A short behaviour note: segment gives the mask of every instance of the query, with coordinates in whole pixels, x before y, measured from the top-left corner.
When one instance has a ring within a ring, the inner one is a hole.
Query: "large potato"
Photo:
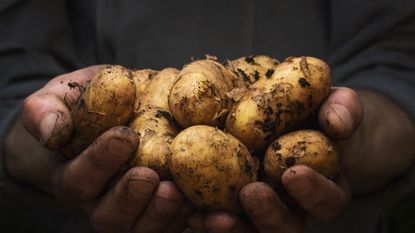
[[[244,85],[240,79],[222,65],[214,60],[207,59],[193,62],[185,66],[178,75],[178,79],[171,90],[169,98],[169,103],[174,117],[180,125],[184,128],[194,125],[200,125],[223,126],[225,119],[230,107],[230,99],[226,94],[235,87]]]
[[[226,62],[225,66],[229,70],[233,71],[243,80],[247,83],[248,86],[252,84],[260,79],[269,78],[272,76],[275,71],[275,67],[279,64],[279,61],[275,59],[265,55],[253,55],[239,58],[231,61]]]
[[[340,150],[336,143],[332,141],[321,132],[312,130],[299,130],[281,136],[274,141],[268,148],[265,154],[264,163],[264,170],[267,177],[275,184],[280,183],[283,172],[289,167],[295,165],[306,165],[323,175],[329,178],[331,178],[338,174],[340,167]]]
[[[71,114],[74,126],[72,139],[66,147],[62,149],[63,155],[68,158],[72,158],[80,153],[101,134],[110,128],[127,124],[134,110],[136,88],[132,76],[131,72],[127,69],[119,65],[109,65],[104,68],[95,76],[90,81],[83,90],[77,102],[74,106],[70,106],[71,110]]]
[[[319,59],[311,57],[300,57],[296,58],[289,58],[277,66],[273,75],[267,79],[261,79],[254,83],[238,102],[233,107],[227,117],[226,124],[226,130],[243,142],[248,149],[258,152],[263,151],[270,142],[278,136],[292,129],[307,120],[311,115],[317,111],[321,103],[329,95],[331,84],[331,73],[329,67],[326,63]]]
[[[171,154],[170,145],[173,138],[178,132],[178,127],[171,114],[168,102],[168,96],[173,85],[177,78],[178,70],[173,68],[167,68],[160,71],[150,82],[139,100],[140,104],[134,119],[130,123],[131,128],[140,135],[140,141],[134,157],[131,162],[131,166],[145,166],[151,168],[156,171],[162,180],[170,179],[170,174],[168,166],[168,160]]]
[[[200,125],[190,127],[179,133],[174,139],[172,143],[172,154],[170,164],[170,170],[175,181],[182,191],[193,204],[200,209],[209,211],[216,210],[238,211],[238,197],[240,189],[248,183],[256,181],[258,165],[244,145],[231,135],[213,127]]]

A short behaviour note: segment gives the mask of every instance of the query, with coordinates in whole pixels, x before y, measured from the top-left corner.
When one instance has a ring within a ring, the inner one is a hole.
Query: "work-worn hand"
[[[137,167],[130,169],[125,168],[137,147],[138,135],[126,126],[120,126],[108,130],[99,137],[85,150],[73,160],[65,160],[60,158],[56,152],[50,155],[50,172],[44,174],[50,176],[51,191],[58,199],[77,207],[84,209],[90,217],[91,223],[98,232],[167,232],[181,232],[186,226],[186,215],[191,209],[174,183],[167,181],[160,182],[156,173],[149,168]],[[95,75],[102,66],[94,66],[56,77],[45,86],[27,98],[23,106],[21,118],[26,129],[46,147],[53,150],[58,150],[70,139],[73,127],[70,112],[67,106],[75,101],[80,93],[78,85],[83,85]],[[47,166],[44,164],[37,164],[35,160],[31,166]]]
[[[249,220],[243,220],[238,216],[224,212],[216,212],[205,215],[194,213],[189,218],[189,226],[196,232],[214,232],[218,233],[227,232],[248,233],[252,232],[267,233],[282,232],[287,233],[302,232],[304,219],[306,214],[324,222],[332,220],[344,209],[350,198],[350,193],[347,182],[341,174],[336,180],[327,179],[307,166],[297,165],[286,170],[282,177],[282,183],[285,189],[302,209],[301,211],[288,208],[273,189],[264,182],[256,182],[246,185],[240,192],[240,202]],[[350,137],[358,127],[363,115],[363,109],[358,96],[353,90],[346,88],[333,88],[332,92],[322,105],[319,112],[319,123],[323,131],[333,138],[343,140]]]

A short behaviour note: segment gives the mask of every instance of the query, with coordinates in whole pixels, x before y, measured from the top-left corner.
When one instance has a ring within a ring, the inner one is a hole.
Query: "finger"
[[[166,228],[174,219],[178,214],[181,208],[184,203],[184,198],[174,183],[169,181],[161,182],[152,198],[147,207],[142,214],[138,219],[134,227],[133,232],[146,233],[159,232],[163,232]]]
[[[103,233],[106,232],[130,232],[138,216],[144,209],[148,202],[151,198],[159,183],[159,179],[156,173],[151,169],[143,167],[135,167],[128,171],[110,192],[107,193],[92,213],[91,222],[96,230]]]
[[[338,185],[306,166],[298,165],[289,168],[283,173],[282,182],[286,189],[302,208],[317,219],[326,222],[340,214],[350,199],[350,193],[346,182],[342,179]]]
[[[123,165],[130,160],[137,146],[138,140],[138,135],[128,127],[114,127],[103,134],[83,152],[73,160],[65,163],[57,168],[52,178],[52,186],[57,197],[63,200],[74,202],[86,202],[100,195],[110,180]]]
[[[78,89],[71,88],[68,84],[74,82],[83,85],[86,81],[91,79],[103,66],[93,66],[63,75],[54,78],[41,89],[31,95],[24,101],[22,111],[22,123],[31,135],[38,139],[41,143],[49,149],[56,150],[62,146],[70,137],[72,130],[72,122],[69,109],[65,101],[75,101],[80,93]]]
[[[191,204],[187,202],[181,208],[179,212],[177,217],[175,217],[173,221],[167,228],[165,232],[166,233],[182,233],[188,227],[187,220],[189,216],[194,209],[194,208]]]
[[[271,187],[264,183],[256,182],[244,186],[240,193],[240,200],[243,207],[258,231],[262,233],[283,232],[301,232],[302,226],[301,220],[287,209],[282,203],[277,195]]]
[[[248,226],[248,224],[244,224],[237,216],[225,212],[219,211],[220,212],[216,212],[208,214],[204,219],[204,227],[206,231],[206,232],[213,233],[253,233],[255,232],[253,228]]]
[[[338,88],[333,88],[329,96],[323,104],[320,109],[319,114],[319,123],[323,131],[327,133],[331,137],[342,140],[349,138],[358,127],[360,123],[363,116],[363,108],[358,95],[356,92],[349,88],[341,87],[336,87]]]

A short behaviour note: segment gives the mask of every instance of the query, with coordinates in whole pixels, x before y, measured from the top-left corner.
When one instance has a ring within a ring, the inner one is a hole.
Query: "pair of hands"
[[[246,185],[240,192],[241,204],[249,220],[242,219],[238,216],[224,212],[217,212],[206,214],[195,212],[174,183],[169,181],[161,181],[153,170],[142,167],[125,169],[137,146],[138,137],[129,127],[115,127],[102,134],[99,138],[77,157],[69,161],[61,160],[57,154],[50,154],[50,174],[52,191],[57,198],[85,210],[88,214],[95,229],[100,232],[181,232],[188,227],[197,232],[302,232],[304,214],[288,209],[273,189],[265,183],[257,182]],[[83,86],[102,66],[93,66],[54,78],[45,86],[27,98],[23,106],[22,115],[22,122],[26,129],[48,149],[58,150],[69,140],[72,127],[72,121],[67,104],[76,101],[80,90],[70,88],[67,83],[76,82]],[[350,193],[346,182],[341,175],[337,181],[329,180],[307,167],[298,165],[290,168],[283,175],[282,182],[288,192],[308,214],[322,221],[328,221],[338,215],[349,201]],[[356,93],[348,88],[334,88],[320,109],[319,120],[322,130],[335,139],[344,139],[350,137],[358,126],[363,114],[362,106]]]

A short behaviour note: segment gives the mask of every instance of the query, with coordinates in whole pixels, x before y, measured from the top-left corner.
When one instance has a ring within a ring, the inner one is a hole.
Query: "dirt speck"
[[[288,166],[286,167],[290,167],[294,165],[295,165],[296,161],[295,157],[290,156],[285,159],[285,164]]]
[[[265,74],[265,75],[267,78],[271,78],[275,71],[274,69],[268,69]]]
[[[303,77],[301,77],[298,81],[298,82],[302,88],[310,87],[310,83]]]

